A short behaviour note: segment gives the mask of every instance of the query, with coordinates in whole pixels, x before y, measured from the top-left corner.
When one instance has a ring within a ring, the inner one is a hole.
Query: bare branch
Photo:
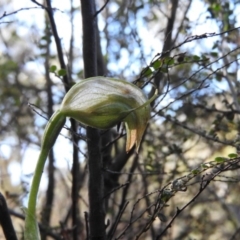
[[[105,4],[97,11],[96,12],[94,15],[95,18],[99,13],[103,11],[106,6],[109,2],[111,0],[106,0]]]
[[[10,217],[6,201],[3,195],[0,192],[0,223],[1,225],[6,239],[13,240],[17,240],[16,232],[15,231]]]

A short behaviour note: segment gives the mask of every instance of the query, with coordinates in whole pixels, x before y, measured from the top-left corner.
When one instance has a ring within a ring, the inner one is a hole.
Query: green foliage
[[[225,162],[227,159],[223,157],[216,157],[215,160],[216,162],[221,163]]]
[[[57,69],[57,66],[55,65],[53,65],[51,66],[49,71],[52,73],[55,73]]]
[[[56,65],[52,65],[49,70],[51,73],[56,73],[54,74],[58,77],[62,77],[67,75],[67,73],[66,69],[57,69],[57,66]]]
[[[237,156],[239,155],[235,153],[231,153],[229,154],[228,155],[228,156],[230,159],[235,158],[239,157]]]
[[[65,76],[67,73],[66,69],[61,69],[57,71],[57,75],[61,77]]]

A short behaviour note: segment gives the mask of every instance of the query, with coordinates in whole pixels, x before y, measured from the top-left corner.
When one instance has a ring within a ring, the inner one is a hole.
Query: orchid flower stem
[[[41,179],[42,173],[44,169],[44,166],[48,156],[49,151],[50,151],[54,144],[56,139],[65,123],[66,117],[59,112],[61,111],[56,111],[58,112],[54,113],[47,125],[45,129],[44,134],[42,141],[41,151],[39,156],[33,178],[30,192],[29,196],[28,207],[26,214],[24,239],[27,240],[40,239],[39,235],[38,230],[37,222],[35,213],[36,211],[36,206],[37,196]]]

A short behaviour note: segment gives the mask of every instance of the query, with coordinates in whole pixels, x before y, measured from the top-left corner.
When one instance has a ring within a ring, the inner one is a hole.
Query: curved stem
[[[53,115],[47,125],[44,132],[40,154],[38,159],[36,168],[34,174],[30,192],[29,196],[28,207],[26,214],[24,240],[40,239],[37,223],[35,215],[36,207],[37,196],[40,183],[42,174],[47,157],[49,152],[53,146],[64,124],[66,119],[64,115],[62,115],[60,111],[56,111]]]

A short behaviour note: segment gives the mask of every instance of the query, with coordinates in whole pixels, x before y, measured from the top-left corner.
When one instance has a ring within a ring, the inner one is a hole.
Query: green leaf
[[[218,57],[218,52],[212,52],[209,54],[213,57]]]
[[[225,162],[226,158],[222,157],[216,157],[214,160],[219,163],[224,162]]]
[[[152,67],[156,70],[158,70],[160,67],[162,62],[158,59],[159,60],[157,60],[152,63]]]
[[[151,171],[153,171],[154,170],[152,166],[151,165],[147,165],[146,168],[146,170]]]
[[[168,68],[166,67],[162,67],[161,70],[161,72],[166,73],[168,73]]]
[[[148,77],[149,77],[152,73],[153,72],[150,67],[148,67],[144,69],[143,72],[143,76]]]
[[[200,166],[204,169],[207,169],[208,167],[208,165],[207,164],[203,164]]]
[[[218,3],[213,3],[211,6],[212,10],[216,12],[217,13],[221,11],[221,5]]]
[[[223,76],[223,73],[221,72],[217,72],[216,75],[216,79],[217,81],[221,81]]]
[[[165,63],[169,66],[174,64],[174,59],[171,57],[167,57],[163,60],[165,60]]]
[[[50,72],[55,73],[55,72],[57,69],[56,65],[52,65],[49,70]]]
[[[201,58],[199,56],[195,55],[192,56],[192,57],[194,61],[199,61]]]
[[[235,153],[232,153],[228,154],[228,157],[231,158],[237,158],[238,156],[239,155]]]
[[[67,73],[66,69],[61,69],[59,70],[58,71],[58,75],[61,76],[65,76]]]
[[[195,169],[191,171],[192,174],[196,175],[201,172],[200,171],[199,169]]]

